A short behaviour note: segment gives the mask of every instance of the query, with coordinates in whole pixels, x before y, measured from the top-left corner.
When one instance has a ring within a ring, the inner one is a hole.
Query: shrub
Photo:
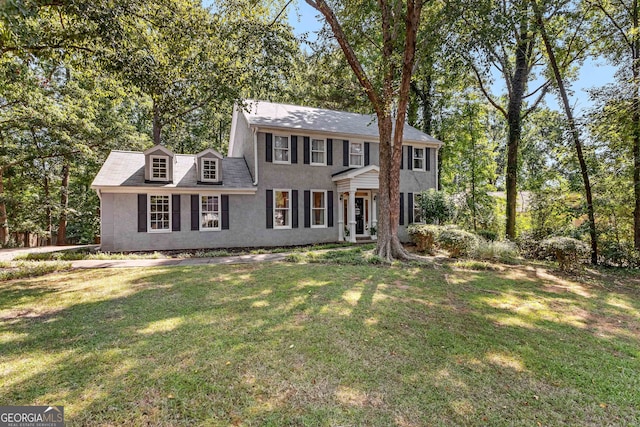
[[[568,237],[554,237],[543,240],[540,244],[541,251],[545,256],[554,258],[559,264],[559,268],[562,270],[570,270],[578,267],[581,263],[590,253],[589,246],[585,243],[576,239]]]
[[[443,224],[449,221],[453,218],[455,210],[454,205],[449,196],[447,196],[444,192],[433,189],[421,193],[416,197],[417,207],[419,210],[422,221],[433,224]]]
[[[600,250],[600,256],[602,264],[628,268],[640,267],[640,253],[633,246],[632,242],[609,242],[605,241],[601,243]]]
[[[451,227],[446,227],[441,230],[437,237],[437,242],[439,246],[448,251],[451,257],[455,258],[468,255],[478,243],[478,237],[472,233]]]
[[[440,228],[434,225],[424,224],[412,224],[407,227],[407,231],[412,240],[416,244],[418,252],[426,252],[432,255],[434,245]]]
[[[494,242],[484,241],[480,241],[472,250],[471,256],[476,259],[485,260],[498,260],[506,262],[510,262],[518,256],[518,249],[515,243],[508,241],[498,241]]]
[[[492,242],[497,240],[498,235],[495,231],[483,229],[482,230],[478,230],[477,229],[476,234],[481,237],[488,241]]]

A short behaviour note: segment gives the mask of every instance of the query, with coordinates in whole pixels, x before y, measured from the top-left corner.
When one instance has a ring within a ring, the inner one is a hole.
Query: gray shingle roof
[[[176,162],[174,166],[174,179],[172,184],[160,183],[145,183],[144,174],[145,160],[143,152],[121,151],[112,151],[108,157],[92,183],[92,187],[140,187],[193,188],[211,189],[215,188],[228,189],[241,188],[245,189],[254,188],[251,176],[246,163],[243,158],[222,158],[222,176],[223,184],[214,186],[205,184],[198,184],[195,163],[195,155],[186,155],[176,154]]]
[[[377,116],[299,106],[261,101],[246,101],[250,104],[248,110],[243,112],[250,125],[274,128],[299,129],[308,131],[325,132],[358,136],[365,138],[378,138]],[[405,123],[403,141],[442,144],[442,142],[423,132]]]

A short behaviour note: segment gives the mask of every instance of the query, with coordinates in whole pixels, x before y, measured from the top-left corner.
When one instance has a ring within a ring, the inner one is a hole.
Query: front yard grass
[[[640,281],[638,277],[598,270],[575,276],[559,275],[538,264],[474,271],[444,266],[437,267],[274,263],[236,266],[202,266],[74,271],[33,279],[0,283],[0,405],[64,404],[68,425],[142,425],[165,426],[221,425],[294,425],[439,426],[462,425],[521,426],[591,426],[640,424]]]

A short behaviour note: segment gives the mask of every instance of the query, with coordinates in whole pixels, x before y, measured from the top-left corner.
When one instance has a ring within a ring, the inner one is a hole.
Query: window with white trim
[[[218,182],[218,159],[201,158],[201,181],[206,182]]]
[[[290,163],[289,150],[289,137],[283,136],[273,135],[273,162],[278,163]]]
[[[414,193],[413,198],[413,222],[416,223],[423,223],[424,221],[422,217],[421,200],[422,194],[418,193]]]
[[[148,228],[149,232],[167,232],[171,231],[171,197],[168,195],[148,195]]]
[[[317,191],[311,190],[311,199],[312,203],[311,210],[311,228],[322,228],[326,227],[327,221],[326,195],[326,191]]]
[[[326,157],[325,153],[326,149],[326,141],[323,139],[311,139],[311,165],[326,165]]]
[[[414,146],[413,151],[413,170],[424,171],[425,149],[423,148],[415,148]]]
[[[201,195],[200,198],[200,230],[220,230],[220,200],[219,196]]]
[[[291,226],[290,216],[291,206],[291,190],[274,190],[274,228],[290,228]]]
[[[350,142],[349,157],[349,161],[350,167],[362,167],[364,163],[364,144],[360,142]]]
[[[150,172],[150,180],[168,180],[168,166],[169,156],[150,156],[151,169]]]

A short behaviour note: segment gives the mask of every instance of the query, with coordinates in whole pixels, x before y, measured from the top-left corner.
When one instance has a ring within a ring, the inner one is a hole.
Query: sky
[[[588,109],[591,105],[589,100],[588,89],[596,87],[600,87],[614,80],[615,67],[608,65],[604,59],[588,59],[581,69],[578,79],[570,84],[573,91],[571,102],[577,113]],[[291,4],[288,15],[289,23],[294,29],[294,34],[299,37],[307,33],[310,40],[315,40],[314,32],[320,31],[322,25],[322,21],[317,11],[310,6],[303,0],[299,0]],[[545,100],[548,106],[553,109],[559,109],[559,104],[555,95],[547,95]],[[504,90],[503,86],[496,85],[491,90],[498,92]]]

